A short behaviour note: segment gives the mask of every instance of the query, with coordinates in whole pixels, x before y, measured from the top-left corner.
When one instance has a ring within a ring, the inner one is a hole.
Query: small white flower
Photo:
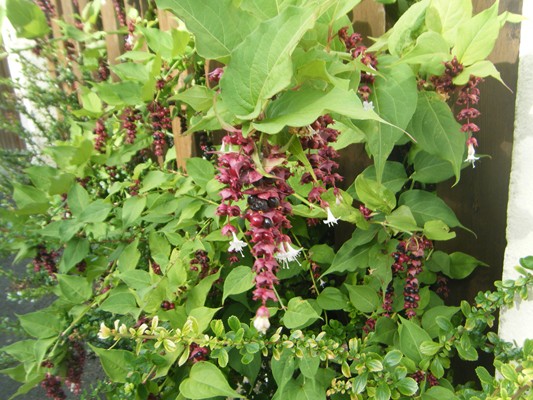
[[[323,279],[321,279],[319,280],[319,284],[321,287],[325,287],[326,283]]]
[[[106,326],[104,322],[103,321],[100,325],[100,329],[98,334],[98,338],[104,340],[109,338],[110,336],[111,338],[111,329]]]
[[[134,37],[132,35],[128,35],[125,41],[126,44],[130,46],[133,46],[134,42]]]
[[[335,218],[335,217],[331,211],[332,210],[328,207],[326,207],[327,217],[328,218],[324,221],[323,221],[326,225],[331,226],[332,226],[338,223],[338,218]]]
[[[289,268],[288,263],[294,261],[301,265],[299,261],[298,262],[298,257],[302,249],[301,248],[297,249],[293,247],[287,242],[282,242],[278,248],[278,252],[275,255],[276,260],[281,263],[283,268]]]
[[[372,111],[374,110],[374,106],[372,101],[369,101],[371,102],[365,100],[364,102],[363,100],[363,110],[368,111]]]
[[[244,255],[242,250],[246,247],[246,242],[239,240],[234,232],[232,232],[233,238],[233,239],[230,243],[228,250],[230,252],[237,252],[237,251],[241,253],[241,256],[245,256]]]
[[[473,144],[471,143],[469,144],[468,145],[468,153],[467,158],[463,161],[465,162],[469,162],[471,163],[473,168],[475,168],[475,161],[479,160],[479,157],[476,157],[475,154],[475,149]]]
[[[265,335],[267,331],[270,326],[270,323],[268,317],[256,317],[254,321],[254,326],[257,331]]]

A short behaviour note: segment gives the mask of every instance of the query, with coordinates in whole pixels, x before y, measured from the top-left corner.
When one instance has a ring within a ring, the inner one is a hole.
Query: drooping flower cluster
[[[95,141],[94,147],[97,152],[104,153],[105,151],[105,146],[108,136],[104,123],[102,119],[98,119],[100,120],[97,120],[95,128],[93,132],[94,132],[95,137],[94,141]]]
[[[210,275],[214,274],[218,272],[218,268],[211,268],[211,264],[210,259],[207,252],[203,250],[196,250],[194,257],[190,262],[190,271],[199,271],[198,276],[200,280]]]
[[[163,156],[167,144],[166,139],[166,132],[172,132],[172,120],[170,116],[170,108],[163,106],[159,101],[154,101],[149,104],[147,108],[150,113],[150,118],[152,123],[153,135],[154,154],[157,156]]]
[[[480,92],[477,86],[482,80],[482,78],[471,76],[467,84],[461,88],[456,103],[464,107],[457,115],[457,119],[463,123],[461,129],[467,136],[466,144],[468,153],[465,162],[471,162],[473,167],[475,167],[475,161],[480,158],[475,156],[475,149],[478,145],[477,140],[473,135],[480,130],[479,126],[472,121],[480,116],[480,112],[472,106],[479,102],[479,98]]]
[[[33,261],[34,271],[37,272],[44,270],[50,275],[48,276],[54,277],[57,272],[57,260],[59,257],[59,253],[56,251],[52,251],[48,252],[44,246],[40,245],[37,248],[37,254]]]
[[[451,61],[444,63],[445,69],[444,73],[440,76],[431,78],[431,82],[432,82],[434,86],[436,91],[442,96],[447,99],[454,93],[456,89],[456,85],[453,83],[453,79],[459,75],[464,69],[462,64],[458,60],[455,56]]]
[[[126,132],[125,143],[130,144],[134,143],[136,137],[137,131],[137,121],[140,121],[142,119],[142,115],[140,114],[139,110],[129,107],[123,110],[122,117],[122,127]]]
[[[330,226],[336,224],[337,220],[332,213],[327,202],[322,199],[322,194],[326,192],[328,187],[333,187],[336,194],[338,193],[337,184],[343,180],[343,177],[336,172],[339,166],[335,159],[339,158],[339,154],[329,144],[335,143],[340,132],[328,126],[334,124],[333,119],[328,115],[324,115],[316,120],[300,138],[303,150],[307,150],[306,156],[313,170],[313,174],[306,172],[302,175],[301,184],[313,183],[313,187],[308,196],[308,200],[312,203],[317,204],[326,210],[327,219],[323,222]],[[301,134],[302,130],[298,130],[297,133]],[[311,224],[316,223],[312,219]]]
[[[412,374],[411,373],[411,378],[413,378],[419,385],[425,380],[426,380],[430,387],[436,386],[439,385],[438,379],[430,372],[425,372],[421,370],[419,370]]]
[[[106,60],[102,58],[99,59],[99,64],[97,72],[97,76],[98,80],[102,82],[107,80],[109,78],[110,72],[108,64]]]
[[[261,155],[255,154],[263,163],[267,177],[257,171],[252,155],[257,151],[253,138],[244,138],[240,132],[234,132],[224,136],[218,159],[218,180],[227,186],[220,192],[222,203],[217,210],[217,215],[227,217],[228,223],[222,228],[222,233],[233,237],[228,250],[233,254],[229,261],[233,261],[239,251],[242,255],[247,243],[237,237],[238,229],[230,223],[231,219],[241,215],[249,222],[249,230],[245,232],[252,244],[251,252],[255,259],[254,266],[256,287],[253,293],[253,300],[260,300],[263,306],[256,315],[256,321],[261,321],[261,332],[266,324],[264,320],[267,316],[264,312],[267,300],[278,301],[273,287],[278,283],[276,273],[280,265],[287,267],[291,261],[297,261],[300,250],[293,247],[290,239],[282,230],[291,228],[287,215],[291,214],[291,207],[286,198],[293,192],[287,182],[291,172],[285,167],[286,157],[278,148],[267,143],[262,143]],[[246,197],[248,208],[243,212],[234,202]]]
[[[420,301],[419,290],[419,282],[416,276],[422,272],[424,255],[426,249],[430,249],[434,246],[431,241],[424,237],[414,235],[408,239],[400,242],[397,247],[397,251],[392,254],[395,260],[392,266],[393,274],[398,274],[405,271],[406,275],[404,289],[404,309],[408,318],[413,318],[416,314],[416,310]]]
[[[65,379],[65,383],[71,392],[75,394],[80,394],[81,390],[81,378],[84,370],[86,355],[86,351],[84,347],[82,342],[78,340],[74,340],[70,342],[70,350],[69,357],[67,363],[67,374]]]
[[[343,27],[338,32],[338,37],[344,44],[347,51],[351,54],[354,59],[360,58],[360,61],[371,69],[376,70],[377,66],[377,60],[375,56],[367,51],[367,47],[361,44],[363,40],[362,34],[356,33],[348,34],[348,27]],[[371,106],[372,102],[368,102],[369,97],[373,90],[369,87],[375,82],[375,76],[370,72],[362,71],[360,84],[358,90],[358,92],[367,107]]]
[[[119,1],[120,0],[112,0],[112,1],[119,24],[123,27],[126,26],[126,15],[123,7]]]
[[[65,393],[62,387],[59,377],[53,375],[47,372],[45,377],[41,383],[41,386],[45,391],[46,396],[54,400],[63,400],[67,398]]]
[[[36,5],[41,9],[46,17],[48,25],[52,24],[51,23],[51,21],[56,15],[55,8],[53,4],[50,0],[35,0]]]

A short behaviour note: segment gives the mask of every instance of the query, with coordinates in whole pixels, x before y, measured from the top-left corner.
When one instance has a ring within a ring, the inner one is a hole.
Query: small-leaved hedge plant
[[[179,20],[178,28],[162,32],[156,22],[117,8],[127,51],[111,68],[105,63],[104,33],[97,30],[98,3],[89,2],[73,26],[62,24],[64,42],[76,41],[80,52],[70,60],[78,69],[80,107],[64,111],[71,137],[43,150],[51,165],[34,165],[25,171],[29,183],[13,183],[15,208],[3,212],[13,238],[2,245],[18,252],[18,259],[33,258],[32,271],[57,298],[49,307],[18,317],[28,338],[1,349],[19,363],[2,371],[23,384],[16,394],[24,394],[39,383],[51,398],[64,399],[68,390],[79,394],[86,353],[98,355],[109,384],[97,387],[110,399],[200,399],[223,398],[276,399],[519,399],[531,395],[533,342],[527,340],[522,349],[503,342],[491,330],[496,310],[527,296],[532,280],[533,259],[522,259],[519,279],[497,283],[495,292],[480,293],[474,304],[446,305],[448,280],[464,279],[482,262],[464,253],[439,251],[439,242],[455,238],[454,229],[465,229],[449,206],[432,190],[435,183],[459,184],[461,170],[476,163],[478,82],[487,77],[501,79],[493,64],[487,60],[503,24],[520,20],[511,13],[498,14],[498,3],[473,16],[470,0],[423,0],[412,4],[390,30],[367,47],[365,39],[353,32],[347,15],[360,0],[290,0],[286,1],[222,0],[157,0],[157,8],[173,12]],[[40,49],[57,47],[58,40],[47,40],[47,21],[35,5],[30,26],[16,11],[26,0],[10,0],[7,14],[21,36],[40,35]],[[480,382],[472,385],[454,385],[451,359],[477,360],[479,351],[494,353],[499,379],[482,367],[475,369]],[[374,163],[347,183],[337,171],[339,151],[349,152],[354,143],[362,143]],[[201,156],[187,159],[185,170],[176,168],[175,133],[200,133]],[[353,225],[353,235],[343,243],[335,244],[332,235],[339,221]]]

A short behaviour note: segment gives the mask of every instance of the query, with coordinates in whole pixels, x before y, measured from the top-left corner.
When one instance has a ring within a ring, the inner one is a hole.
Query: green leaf
[[[394,367],[399,364],[403,356],[403,354],[398,350],[393,350],[388,352],[385,356],[383,360],[383,363],[386,367],[391,368],[389,367]]]
[[[104,200],[98,199],[91,203],[83,210],[79,216],[79,222],[85,222],[92,223],[101,222],[105,221],[105,220],[112,209],[112,205]]]
[[[425,183],[438,183],[446,180],[454,176],[453,166],[447,161],[437,157],[424,151],[418,151],[414,158],[413,162],[415,170],[411,176],[412,179],[418,182]]]
[[[157,0],[156,3],[159,9],[168,9],[184,21],[189,31],[194,34],[198,54],[206,59],[226,59],[233,51],[257,26],[257,19],[252,15],[236,7],[234,0],[205,0],[201,1],[191,0]]]
[[[282,130],[285,126],[300,127],[309,125],[322,115],[329,112],[339,114],[346,117],[358,120],[378,120],[383,121],[374,111],[368,110],[364,110],[361,102],[355,92],[346,90],[336,87],[326,92],[309,87],[305,87],[295,91],[288,91],[280,95],[276,100],[271,102],[267,108],[266,113],[266,118],[260,122],[255,122],[253,125],[256,129],[266,133],[274,134]],[[396,129],[397,133],[398,131],[401,137],[401,131]]]
[[[389,400],[391,395],[391,392],[389,386],[387,382],[381,381],[378,385],[376,389],[376,393],[375,398],[377,400]]]
[[[418,146],[423,150],[442,159],[447,160],[452,166],[456,179],[456,183],[458,181],[465,151],[465,139],[464,135],[460,130],[460,125],[456,120],[449,107],[441,98],[437,93],[423,91],[419,93],[417,107],[410,124],[408,130],[416,141]]]
[[[391,54],[398,57],[402,54],[404,48],[408,47],[413,41],[414,32],[418,31],[424,22],[426,10],[429,4],[429,0],[422,0],[408,8],[408,10],[401,16],[392,29],[388,38],[388,47]]]
[[[318,371],[320,364],[320,359],[321,358],[309,355],[305,355],[303,358],[299,359],[299,366],[300,370],[305,377],[310,379],[314,379]]]
[[[74,216],[78,217],[82,212],[90,203],[90,197],[88,193],[79,183],[75,183],[68,192],[67,197],[67,202],[70,210]]]
[[[372,129],[365,130],[369,150],[374,159],[376,171],[376,182],[381,183],[385,163],[395,144],[404,134],[398,128],[405,130],[415,111],[418,93],[416,80],[411,68],[405,64],[395,64],[397,58],[390,56],[379,57],[380,72],[384,74],[376,76],[370,98],[372,102],[376,113],[385,120],[395,126],[379,123]]]
[[[135,297],[132,293],[120,291],[116,293],[111,293],[107,299],[100,305],[100,309],[104,311],[110,312],[116,314],[123,315],[130,314],[135,317],[141,312],[137,305]]]
[[[463,23],[470,20],[472,15],[472,4],[471,0],[432,0],[426,15],[426,26],[430,29],[441,33],[446,40],[450,47],[455,44],[458,33],[458,27]]]
[[[456,314],[459,310],[459,307],[442,306],[438,306],[430,309],[424,312],[421,322],[423,327],[430,336],[432,338],[438,337],[439,331],[439,327],[436,321],[437,317],[441,317],[450,320],[452,316]]]
[[[317,299],[318,305],[324,310],[341,310],[346,309],[349,300],[347,296],[338,289],[333,287],[326,287],[319,295]]]
[[[441,386],[434,386],[429,389],[423,393],[421,399],[424,400],[455,400],[459,399],[455,395],[451,390]]]
[[[30,214],[34,214],[45,213],[49,207],[49,203],[46,194],[42,191],[32,186],[21,184],[13,181],[14,192],[13,193],[13,199],[17,205],[19,213]]]
[[[420,349],[422,342],[427,341],[431,341],[431,338],[426,331],[414,323],[400,317],[401,323],[399,326],[399,349],[409,358],[418,364],[424,357]]]
[[[364,203],[364,205],[372,210],[378,210],[388,214],[396,207],[396,198],[393,192],[386,188],[384,185],[372,180],[366,178],[361,174],[355,179],[355,189],[360,201]]]
[[[441,220],[431,220],[433,221],[428,221],[424,224],[424,228],[423,233],[428,239],[433,240],[437,240],[444,241],[452,239],[456,236],[455,232],[450,232],[450,228]]]
[[[245,292],[254,287],[254,281],[255,275],[252,271],[250,267],[244,266],[240,266],[233,268],[224,281],[222,304],[228,296]]]
[[[424,341],[420,346],[420,351],[423,355],[428,356],[432,356],[436,354],[441,350],[442,346],[441,344],[433,342],[434,341]]]
[[[6,8],[6,15],[12,25],[15,29],[18,37],[29,39],[43,37],[48,33],[50,29],[47,22],[46,17],[42,10],[34,3],[28,0],[6,0],[5,6]]]
[[[41,339],[56,336],[61,332],[63,325],[58,315],[48,310],[42,310],[18,316],[22,328],[31,336]]]
[[[393,345],[393,339],[398,329],[397,325],[390,318],[386,317],[381,317],[377,319],[375,333],[371,340],[388,345]]]
[[[365,285],[352,285],[346,284],[344,285],[347,289],[349,294],[350,300],[353,306],[360,311],[364,313],[371,313],[375,311],[381,304],[380,299],[376,292],[372,287]]]
[[[131,372],[135,370],[134,366],[135,358],[134,354],[126,350],[102,349],[89,344],[89,345],[99,358],[103,368],[107,375],[113,382],[122,383],[126,383],[127,379]]]
[[[133,196],[125,200],[122,211],[122,218],[125,227],[131,226],[138,220],[142,213],[146,205],[146,197],[137,196]]]
[[[189,316],[195,318],[197,322],[198,328],[198,333],[202,333],[209,327],[212,320],[215,315],[221,308],[211,308],[201,306],[203,307],[197,307],[193,309],[189,312]]]
[[[189,375],[189,377],[182,381],[179,387],[180,393],[187,398],[192,399],[209,399],[218,396],[240,398],[244,398],[240,394],[231,388],[222,372],[213,364],[204,361],[200,361],[192,366]]]
[[[214,91],[204,86],[194,86],[176,95],[171,97],[169,100],[178,100],[183,102],[189,105],[196,111],[200,112],[209,110],[213,106]]]
[[[148,241],[152,259],[161,266],[162,270],[164,271],[169,261],[170,249],[170,245],[167,239],[162,235],[153,231],[149,233]]]
[[[211,289],[214,282],[218,279],[220,275],[220,270],[217,273],[210,275],[203,279],[202,279],[200,283],[193,287],[193,289],[189,291],[187,300],[186,305],[186,311],[189,313],[196,308],[204,306],[208,294]]]
[[[400,379],[396,384],[396,388],[400,391],[400,393],[406,396],[413,396],[416,392],[418,389],[418,385],[416,381],[412,378],[408,377]]]
[[[289,301],[287,309],[283,317],[283,323],[286,327],[290,329],[294,329],[303,328],[310,325],[320,317],[315,310],[307,300],[304,300],[300,297],[294,297]]]
[[[67,244],[62,257],[59,267],[59,273],[65,273],[67,272],[78,263],[84,259],[89,253],[90,247],[89,241],[85,238],[74,237]]]
[[[58,285],[62,296],[67,300],[75,304],[79,304],[89,299],[92,295],[92,285],[88,282],[86,278],[80,276],[76,276],[60,274],[55,274],[58,281]]]
[[[315,262],[321,264],[331,264],[335,254],[334,250],[328,245],[324,244],[319,244],[312,246],[309,250],[309,257]]]
[[[213,178],[215,174],[215,170],[212,164],[208,161],[201,158],[194,157],[196,158],[190,158],[186,160],[186,166],[187,172],[199,186],[205,189],[208,182]]]
[[[399,192],[403,187],[407,181],[407,176],[403,164],[398,162],[386,161],[384,165],[381,181],[381,184],[394,193]],[[364,170],[362,174],[365,178],[370,180],[377,181],[376,176],[376,168],[373,164]]]
[[[402,232],[411,233],[418,230],[417,224],[410,209],[407,206],[401,205],[390,214],[386,216],[385,221],[387,226],[391,228],[396,232]]]
[[[470,275],[476,267],[481,266],[487,267],[488,265],[467,254],[460,252],[455,252],[450,254],[450,271],[449,276],[454,279],[463,279]]]
[[[131,271],[135,269],[140,259],[141,255],[140,251],[138,249],[139,239],[138,237],[127,246],[124,249],[121,253],[118,260],[118,270],[121,272]]]
[[[489,76],[493,77],[506,86],[501,77],[500,73],[492,62],[487,60],[483,60],[475,63],[467,67],[457,76],[453,80],[454,85],[463,85],[467,83],[472,75],[483,78]]]
[[[409,207],[419,226],[423,226],[426,222],[438,219],[442,221],[449,227],[463,227],[451,209],[446,205],[444,201],[434,194],[426,191],[418,190],[410,190],[403,193],[400,197],[398,203],[400,205],[405,205]]]
[[[499,34],[500,24],[498,17],[498,9],[499,3],[497,0],[492,6],[468,20],[463,21],[457,29],[457,35],[456,44],[451,53],[454,54],[463,65],[468,66],[485,59],[491,53]]]
[[[220,82],[221,91],[225,104],[241,119],[253,119],[259,115],[265,101],[290,85],[292,73],[292,65],[290,57],[296,46],[306,31],[313,26],[317,16],[313,7],[303,8],[288,7],[277,16],[261,23],[257,29],[251,33],[233,53]],[[225,28],[231,19],[223,20],[218,13],[216,17]],[[241,26],[235,25],[235,28],[240,30]],[[218,2],[223,7],[222,2]]]
[[[142,270],[126,270],[126,273],[121,273],[117,276],[131,288],[137,290],[142,290],[148,287],[151,283],[150,276],[149,272]]]

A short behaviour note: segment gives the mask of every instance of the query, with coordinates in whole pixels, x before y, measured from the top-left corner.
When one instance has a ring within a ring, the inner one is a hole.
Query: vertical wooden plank
[[[21,150],[26,148],[24,141],[17,135],[13,132],[2,130],[0,130],[0,148],[5,149]],[[0,59],[0,77],[5,78],[10,78],[9,66],[5,57],[4,59]],[[4,112],[3,119],[15,122],[20,119],[18,114],[14,109],[13,111],[5,110]],[[4,85],[0,85],[0,91],[5,94],[9,93],[13,95],[12,89],[9,87]]]
[[[124,40],[122,35],[114,34],[107,34],[105,38],[106,42],[107,55],[109,64],[112,65],[119,63],[118,57],[124,52]],[[113,32],[119,30],[119,26],[112,0],[107,0],[102,5],[101,14],[103,29],[107,32]],[[117,77],[112,73],[113,80],[117,80]]]
[[[369,36],[376,37],[382,35],[385,31],[385,26],[386,22],[385,17],[385,10],[383,5],[375,2],[374,0],[363,0],[358,6],[354,8],[353,13],[352,23],[355,31],[362,34],[364,38]]]

